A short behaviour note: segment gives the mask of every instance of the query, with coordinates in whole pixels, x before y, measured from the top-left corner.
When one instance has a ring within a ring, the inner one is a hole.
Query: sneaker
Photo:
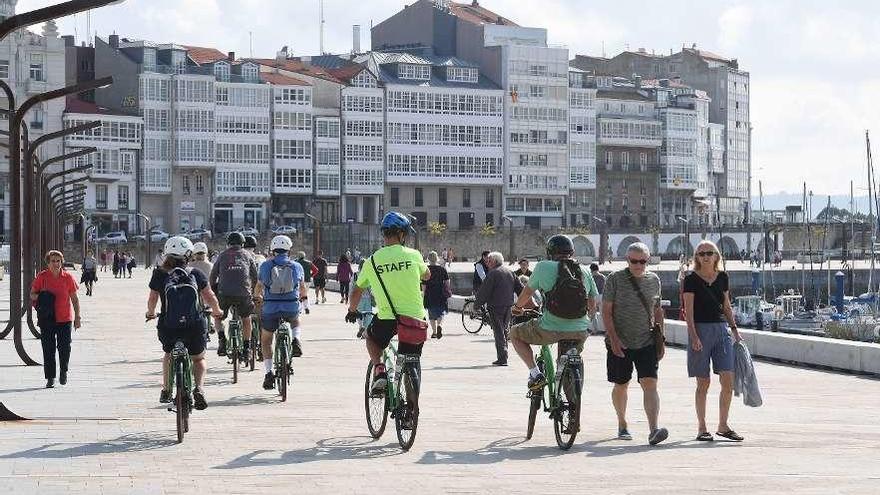
[[[303,353],[302,350],[301,344],[298,338],[293,338],[291,343],[292,355],[294,357],[301,357]]]
[[[651,432],[648,439],[651,446],[656,445],[660,443],[668,438],[668,430],[665,428],[658,428]]]
[[[196,388],[193,392],[194,409],[199,410],[205,410],[208,406],[204,394],[203,390]]]
[[[388,378],[386,371],[381,371],[381,372],[374,374],[373,381],[371,388],[371,396],[380,396],[384,395],[387,385]]]
[[[67,381],[67,372],[65,371],[61,371],[60,374],[59,383],[62,385],[66,385]]]
[[[305,314],[308,314],[306,315],[310,314],[310,312],[309,308],[305,308]]]
[[[227,354],[227,344],[225,335],[221,334],[219,336],[219,340],[217,354],[219,356],[226,356]]]
[[[632,440],[632,435],[629,433],[627,428],[621,428],[618,430],[617,439],[620,440],[628,440],[626,441]]]
[[[45,388],[54,388],[54,379],[50,378],[46,380],[48,381],[47,382]]]
[[[529,378],[528,382],[528,386],[529,390],[536,391],[540,390],[547,384],[545,376],[540,372],[535,376]]]
[[[497,360],[491,363],[494,366],[508,366],[508,364],[506,360]]]
[[[443,326],[439,325],[437,327],[437,337],[436,337],[438,340],[442,338],[442,327]]]
[[[326,297],[322,297],[322,303],[326,304]]]
[[[263,384],[263,390],[271,390],[275,388],[275,377],[274,373],[270,371],[270,372],[266,373]]]
[[[166,403],[170,403],[172,400],[171,392],[165,389],[161,390],[160,395],[159,402],[164,404]]]

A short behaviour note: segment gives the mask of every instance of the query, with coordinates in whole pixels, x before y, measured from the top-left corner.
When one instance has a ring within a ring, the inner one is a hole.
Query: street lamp
[[[604,264],[609,247],[608,244],[608,225],[607,221],[601,218],[594,215],[592,217],[594,221],[600,222],[603,226],[600,232],[599,260],[600,264]]]
[[[507,221],[509,225],[509,264],[514,264],[516,261],[514,253],[514,234],[513,230],[514,226],[513,220],[509,216],[501,215],[502,222]]]
[[[150,268],[152,263],[151,252],[151,246],[152,242],[151,235],[151,226],[152,222],[150,217],[142,213],[136,213],[136,216],[144,220],[147,227],[145,233],[145,241],[146,245],[145,256],[145,260],[144,264],[146,269]]]
[[[689,219],[680,216],[676,216],[676,219],[681,222],[685,224],[685,241],[683,249],[684,249],[685,258],[689,258],[691,250],[690,237],[690,230],[689,232],[690,223]]]

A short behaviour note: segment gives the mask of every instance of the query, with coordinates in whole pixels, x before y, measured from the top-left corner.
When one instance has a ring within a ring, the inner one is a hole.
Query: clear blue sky
[[[551,42],[568,45],[571,53],[600,55],[603,44],[609,57],[628,47],[664,52],[697,43],[698,47],[739,59],[742,68],[751,72],[754,181],[763,180],[765,193],[799,191],[804,180],[817,193],[849,193],[849,179],[863,181],[865,166],[864,130],[874,127],[880,143],[880,63],[880,2],[853,0],[836,3],[810,0],[738,1],[704,0],[667,0],[663,2],[589,2],[585,0],[483,0],[480,4],[520,24],[548,28]],[[297,55],[318,53],[318,0],[130,0],[93,12],[91,29],[103,37],[115,31],[125,37],[211,46],[249,56],[249,32],[253,32],[254,55],[270,57],[283,45],[289,45]],[[362,48],[369,48],[369,24],[380,22],[414,0],[325,0],[325,51],[346,53],[351,47],[351,24],[362,25]],[[85,14],[59,22],[63,35],[77,33],[82,40],[86,32]],[[61,0],[19,0],[19,12]]]

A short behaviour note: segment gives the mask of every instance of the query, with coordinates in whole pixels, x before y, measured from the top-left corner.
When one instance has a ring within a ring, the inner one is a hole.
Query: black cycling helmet
[[[546,254],[549,259],[553,259],[560,256],[571,256],[574,252],[574,247],[572,241],[567,236],[560,234],[552,235],[547,241],[546,248]]]
[[[244,237],[244,247],[247,248],[255,249],[257,246],[257,240],[255,236],[249,235]]]
[[[243,235],[239,232],[232,232],[228,234],[226,242],[229,246],[237,245],[239,246],[244,245],[245,239]]]

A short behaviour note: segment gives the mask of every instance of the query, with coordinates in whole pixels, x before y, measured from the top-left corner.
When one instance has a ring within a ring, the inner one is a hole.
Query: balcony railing
[[[255,84],[266,84],[259,78],[259,74],[255,77],[247,77],[237,74],[215,73],[212,67],[204,67],[187,65],[183,66],[157,65],[149,65],[141,64],[141,72],[174,75],[190,75],[213,76],[217,81],[222,82],[248,83]]]

